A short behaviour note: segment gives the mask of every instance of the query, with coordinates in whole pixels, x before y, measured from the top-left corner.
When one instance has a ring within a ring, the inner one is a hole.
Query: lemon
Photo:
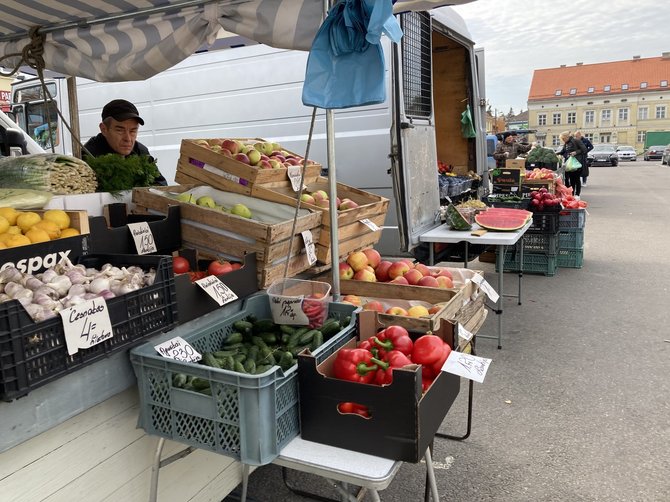
[[[40,215],[34,212],[23,212],[17,217],[16,224],[21,228],[22,232],[26,232],[33,226],[37,223],[41,221]]]
[[[60,237],[61,231],[59,227],[55,222],[47,220],[41,220],[30,228],[38,228],[46,231],[48,234],[51,240],[57,239]]]
[[[47,242],[51,240],[49,234],[46,230],[36,227],[38,226],[34,226],[26,232],[25,235],[30,241],[32,243]]]
[[[68,228],[63,229],[61,232],[61,238],[71,237],[75,236],[80,235],[80,233],[77,229],[68,227]]]
[[[3,242],[0,241],[0,249],[6,249],[7,247],[7,245]]]
[[[0,216],[4,217],[11,225],[16,225],[16,220],[20,212],[15,209],[16,208],[10,207],[0,207]]]
[[[7,233],[14,234],[20,234],[22,233],[21,228],[15,225],[12,226],[11,225],[7,231]]]
[[[51,221],[57,224],[60,230],[70,227],[70,218],[68,214],[63,210],[56,209],[52,209],[44,212],[43,216],[43,220]]]
[[[6,246],[10,248],[31,244],[31,240],[24,235],[19,234],[15,234],[10,236],[5,242]]]
[[[1,234],[0,235],[0,242],[4,244],[13,234],[9,233],[10,232],[6,232]]]
[[[10,223],[7,219],[2,216],[0,216],[0,234],[6,232],[9,228],[11,224]]]

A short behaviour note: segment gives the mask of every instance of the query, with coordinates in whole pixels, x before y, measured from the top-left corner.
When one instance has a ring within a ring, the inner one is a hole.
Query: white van
[[[0,156],[16,156],[28,154],[44,153],[43,149],[28,135],[7,115],[0,110]]]
[[[381,241],[377,247],[383,254],[396,255],[415,246],[421,233],[434,226],[440,206],[437,166],[438,159],[461,173],[472,171],[482,174],[486,169],[484,110],[483,52],[477,51],[463,20],[453,9],[446,7],[427,12],[411,12],[399,16],[404,35],[397,47],[385,39],[387,101],[380,104],[335,111],[335,157],[338,181],[387,197],[391,202]],[[251,42],[240,47],[240,37],[221,39],[211,50],[193,55],[174,67],[145,81],[114,83],[101,83],[77,79],[77,94],[82,141],[97,133],[101,109],[108,100],[123,98],[135,103],[144,121],[138,139],[148,147],[169,184],[174,178],[182,138],[257,137],[279,142],[291,151],[305,152],[312,110],[302,105],[301,97],[308,52],[277,49]],[[325,111],[319,109],[309,156],[326,165]],[[477,137],[468,139],[461,135],[461,114],[469,103]],[[57,101],[63,106],[67,94],[62,83],[53,82]],[[64,128],[58,127],[58,147],[67,147],[70,141]]]

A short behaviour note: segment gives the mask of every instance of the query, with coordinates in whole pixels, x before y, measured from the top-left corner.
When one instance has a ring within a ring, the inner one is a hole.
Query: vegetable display
[[[71,156],[65,155],[44,153],[46,154],[34,154],[0,159],[0,171],[2,175],[0,179],[0,188],[17,188],[37,190],[59,195],[66,194],[75,194],[94,193],[98,187],[97,175],[86,162]]]
[[[45,191],[29,189],[11,188],[0,188],[0,206],[5,207],[11,207],[15,209],[40,208],[44,207],[51,199],[53,194],[49,192]]]
[[[112,153],[95,157],[85,156],[86,161],[97,177],[98,181],[98,191],[116,193],[136,187],[142,187],[151,186],[161,175],[152,156],[145,155],[132,155],[125,157],[119,154]]]
[[[540,163],[555,164],[558,162],[558,158],[555,152],[551,148],[537,147],[531,149],[526,158],[527,163]]]

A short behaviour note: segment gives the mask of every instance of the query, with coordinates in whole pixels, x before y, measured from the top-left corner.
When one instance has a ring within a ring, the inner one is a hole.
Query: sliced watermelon
[[[528,211],[524,210],[504,208],[491,208],[476,215],[475,220],[481,227],[489,230],[504,231],[513,231],[523,227],[532,217],[532,213]]]
[[[492,214],[502,215],[517,216],[521,216],[521,215],[525,216],[527,220],[532,218],[533,213],[529,211],[520,209],[504,208],[490,208],[485,212]]]

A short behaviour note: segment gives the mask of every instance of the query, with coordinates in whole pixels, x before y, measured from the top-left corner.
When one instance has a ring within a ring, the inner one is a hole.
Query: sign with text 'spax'
[[[134,240],[137,252],[140,255],[153,253],[157,251],[153,235],[148,222],[140,222],[136,223],[128,223],[127,225]]]
[[[492,360],[487,358],[480,357],[465,353],[452,351],[442,367],[442,371],[457,375],[481,383],[483,382]]]
[[[484,292],[489,298],[493,302],[497,302],[499,298],[499,294],[495,290],[480,274],[474,274],[471,280],[475,283],[479,285]]]
[[[202,358],[201,354],[196,351],[190,344],[181,337],[177,336],[169,340],[153,347],[161,356],[184,362],[199,362]]]
[[[237,295],[221,281],[218,277],[212,275],[195,281],[203,290],[221,306],[238,299]]]
[[[68,353],[69,355],[73,355],[80,349],[85,349],[91,347],[108,339],[113,336],[112,326],[107,305],[103,298],[95,298],[90,300],[85,301],[80,304],[63,310],[59,312],[62,320]]]

